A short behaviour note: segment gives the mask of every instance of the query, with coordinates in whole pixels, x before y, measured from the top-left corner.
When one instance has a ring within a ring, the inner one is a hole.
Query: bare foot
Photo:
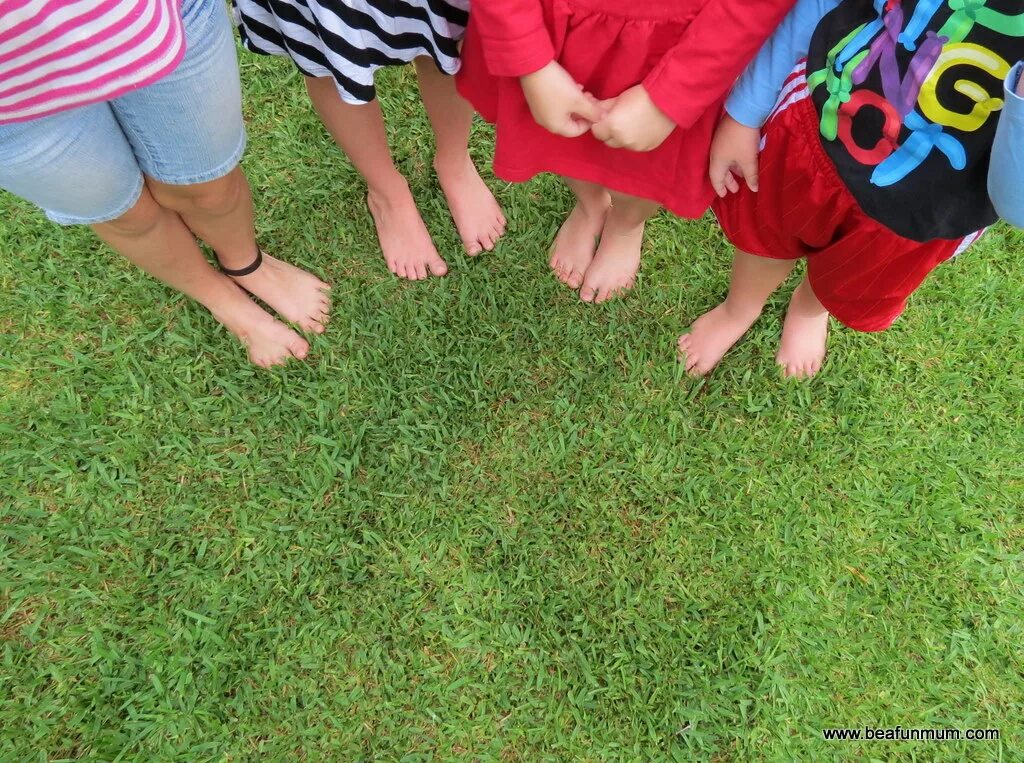
[[[759,316],[760,311],[737,313],[726,301],[699,317],[693,324],[689,332],[680,336],[678,342],[680,362],[684,362],[686,371],[692,376],[700,376],[708,374],[735,344],[749,329]]]
[[[580,297],[584,302],[600,304],[633,287],[639,269],[644,230],[645,226],[642,224],[629,231],[610,231],[607,224],[603,230],[600,243],[593,260],[586,272],[580,291]]]
[[[324,332],[330,309],[329,285],[310,273],[264,253],[262,264],[251,274],[244,276],[232,276],[233,280],[245,290],[259,298],[286,320],[299,326],[306,331],[319,334]]]
[[[448,272],[447,265],[437,252],[418,210],[408,186],[403,180],[401,185],[386,193],[371,190],[367,197],[367,203],[375,222],[381,248],[389,270],[398,277],[413,280],[424,280],[429,274],[443,276]]]
[[[598,246],[598,239],[605,222],[611,198],[605,194],[608,203],[598,211],[588,211],[584,205],[578,202],[563,223],[556,237],[549,263],[550,267],[560,281],[572,289],[579,289],[583,283],[585,275],[593,260]]]
[[[240,290],[232,286],[238,294],[229,294],[222,304],[210,307],[211,314],[246,345],[250,361],[257,366],[268,368],[285,364],[291,358],[304,359],[309,351],[309,345],[300,335],[264,311]]]
[[[828,329],[828,312],[815,297],[806,280],[795,290],[785,317],[779,349],[776,359],[787,378],[811,378],[819,371],[825,358]]]
[[[498,203],[478,172],[467,153],[457,160],[449,162],[434,161],[435,171],[465,249],[470,256],[478,255],[483,251],[491,251],[500,237],[504,234],[507,222]]]
[[[783,367],[784,376],[788,378],[810,378],[817,374],[825,359],[828,328],[828,313],[809,316],[795,313],[791,309],[785,318],[779,350],[776,359],[778,364]]]

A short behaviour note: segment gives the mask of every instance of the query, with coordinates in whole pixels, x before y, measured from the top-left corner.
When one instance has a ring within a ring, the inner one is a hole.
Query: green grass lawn
[[[675,362],[675,336],[725,292],[730,254],[714,224],[659,217],[650,227],[641,279],[627,299],[586,307],[546,272],[546,249],[571,202],[551,178],[516,187],[492,183],[509,216],[511,232],[493,254],[465,258],[429,168],[429,133],[409,71],[380,77],[395,148],[452,274],[415,285],[391,278],[378,254],[357,175],[328,140],[289,64],[243,57],[251,141],[245,165],[255,191],[264,246],[334,282],[334,320],[305,363],[265,373],[247,365],[243,349],[203,311],[128,266],[83,230],[59,229],[10,195],[0,202],[0,761],[611,761],[1024,760],[1024,345],[1024,237],[1003,227],[930,279],[892,330],[878,336],[836,331],[824,373],[810,383],[784,382],[772,362],[786,294],[776,298],[749,337],[707,381],[691,381]],[[825,742],[823,727],[1000,728],[1000,742]],[[473,140],[477,160],[486,165],[491,136],[482,125]]]

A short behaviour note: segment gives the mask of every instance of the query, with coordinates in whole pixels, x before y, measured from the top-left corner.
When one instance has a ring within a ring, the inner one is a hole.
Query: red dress
[[[657,201],[681,217],[701,217],[714,195],[707,176],[709,147],[726,95],[743,69],[794,4],[794,0],[473,0],[457,83],[460,91],[488,121],[496,125],[495,173],[510,182],[523,182],[543,171],[593,182],[620,192]],[[589,134],[572,139],[555,136],[534,122],[517,78],[537,70],[555,59],[586,89],[600,99],[610,98],[642,82],[656,105],[676,123],[677,129],[654,151],[641,153],[609,148]]]

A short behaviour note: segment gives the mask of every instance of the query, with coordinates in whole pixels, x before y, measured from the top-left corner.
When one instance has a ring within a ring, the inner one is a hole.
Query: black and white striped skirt
[[[469,0],[232,0],[243,44],[248,49],[261,54],[288,56],[304,74],[314,77],[333,77],[343,101],[355,104],[367,103],[375,98],[373,75],[376,68],[407,63],[420,56],[431,56],[441,71],[454,75],[459,66],[458,43],[463,36],[468,16]]]

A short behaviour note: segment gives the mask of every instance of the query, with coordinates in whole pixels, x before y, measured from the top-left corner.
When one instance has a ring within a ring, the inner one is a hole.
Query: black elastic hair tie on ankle
[[[256,257],[252,263],[240,269],[230,269],[225,267],[218,261],[221,271],[225,274],[234,277],[246,276],[256,271],[261,265],[263,261],[263,253],[261,248],[257,247]]]

